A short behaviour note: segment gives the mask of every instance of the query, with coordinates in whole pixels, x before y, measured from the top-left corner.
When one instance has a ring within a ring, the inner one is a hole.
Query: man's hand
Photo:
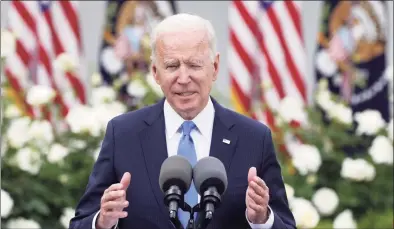
[[[126,172],[123,176],[120,182],[112,185],[107,189],[105,190],[103,195],[101,199],[101,203],[100,212],[98,218],[96,222],[96,228],[101,229],[106,229],[115,226],[119,218],[123,218],[127,217],[127,212],[123,211],[124,208],[128,206],[129,202],[126,199],[126,191],[130,183],[131,177],[130,173]]]
[[[265,183],[262,179],[257,176],[256,168],[253,167],[249,169],[248,176],[248,186],[246,194],[247,217],[250,222],[254,224],[265,224],[268,219],[268,214],[269,190]]]

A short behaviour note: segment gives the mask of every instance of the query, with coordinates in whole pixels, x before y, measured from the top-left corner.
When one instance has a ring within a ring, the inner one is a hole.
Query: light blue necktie
[[[193,168],[197,162],[197,157],[192,137],[190,135],[191,131],[197,126],[191,121],[186,121],[181,125],[182,131],[182,136],[179,143],[178,150],[177,154],[186,157],[189,161]],[[184,197],[186,202],[192,207],[198,203],[198,195],[193,183],[192,183],[189,190]],[[184,212],[180,209],[178,212],[179,219],[185,229],[186,227],[190,216],[188,212]]]

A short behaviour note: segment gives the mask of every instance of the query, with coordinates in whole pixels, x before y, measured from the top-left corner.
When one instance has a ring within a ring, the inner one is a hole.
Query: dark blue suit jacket
[[[94,216],[100,208],[100,200],[104,190],[114,183],[118,183],[125,172],[131,172],[131,183],[127,191],[127,200],[131,204],[125,209],[128,213],[128,217],[120,220],[118,225],[120,229],[175,229],[169,219],[167,209],[163,202],[163,195],[159,187],[158,179],[162,162],[167,158],[167,151],[165,133],[165,126],[163,110],[164,99],[157,104],[135,111],[124,114],[114,118],[108,124],[101,151],[92,171],[85,193],[82,197],[76,209],[76,214],[70,223],[70,229],[90,229]],[[250,228],[245,216],[245,196],[248,184],[247,178],[249,167],[256,166],[258,175],[268,184],[270,192],[270,199],[269,204],[275,215],[273,229],[295,228],[295,222],[292,214],[289,209],[280,168],[275,153],[270,130],[261,123],[224,108],[212,99],[215,110],[215,116],[211,144],[210,155],[221,160],[225,166],[228,177],[228,188],[222,199],[222,204],[215,212],[214,217],[208,229],[227,229],[232,228],[239,229]],[[230,140],[230,144],[223,143],[224,138]]]

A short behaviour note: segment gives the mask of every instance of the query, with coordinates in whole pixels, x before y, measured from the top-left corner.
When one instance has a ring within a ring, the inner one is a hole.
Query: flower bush
[[[269,108],[278,121],[274,133],[276,146],[282,167],[283,175],[286,185],[289,202],[299,228],[393,228],[393,119],[387,124],[378,111],[374,110],[367,110],[353,114],[351,109],[338,97],[331,94],[327,87],[327,82],[323,80],[318,83],[313,105],[304,106],[298,101],[290,97],[282,100],[278,109]],[[291,112],[282,108],[291,107]]]
[[[77,104],[70,109],[66,117],[57,117],[58,122],[52,122],[43,116],[30,116],[23,110],[23,104],[16,102],[15,93],[5,80],[3,73],[1,78],[1,104],[1,156],[2,160],[1,173],[1,228],[68,228],[69,221],[74,214],[74,208],[84,192],[94,162],[98,155],[108,120],[120,114],[153,103],[162,97],[152,76],[148,74],[144,77],[133,77],[129,79],[130,96],[133,100],[131,105],[122,102],[119,98],[118,88],[102,84],[100,75],[96,73],[92,75],[92,86],[89,104],[83,105]],[[42,85],[34,85],[18,95],[25,99],[28,104],[37,109],[45,108],[51,110],[56,110],[58,106],[55,101],[56,93],[52,88]],[[2,28],[1,35],[1,44],[2,74],[4,60],[15,51],[15,36]],[[53,66],[65,71],[73,71],[77,65],[73,59],[64,52],[54,61]]]

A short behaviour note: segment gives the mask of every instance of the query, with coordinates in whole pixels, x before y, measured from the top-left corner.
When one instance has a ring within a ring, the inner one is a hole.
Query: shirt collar
[[[215,110],[210,97],[205,108],[192,120],[195,124],[202,135],[207,138],[211,138]],[[171,107],[167,100],[165,100],[164,105],[164,114],[166,126],[166,132],[168,137],[171,139],[185,120]]]

